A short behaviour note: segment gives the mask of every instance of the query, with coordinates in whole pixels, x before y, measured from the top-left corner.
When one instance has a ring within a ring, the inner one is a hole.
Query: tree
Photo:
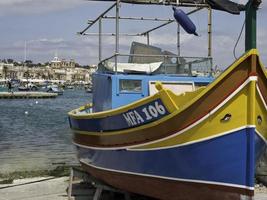
[[[7,59],[7,63],[14,63],[14,60],[12,59]]]

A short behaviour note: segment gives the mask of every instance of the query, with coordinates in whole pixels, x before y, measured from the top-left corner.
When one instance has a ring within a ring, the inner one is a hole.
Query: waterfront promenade
[[[40,92],[0,92],[0,99],[21,99],[26,98],[24,99],[33,98],[54,98],[58,96],[56,93]]]

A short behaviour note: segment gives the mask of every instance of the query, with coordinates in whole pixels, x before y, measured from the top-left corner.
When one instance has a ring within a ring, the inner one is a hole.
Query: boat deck
[[[59,95],[55,93],[39,92],[30,92],[26,91],[28,92],[0,92],[0,99],[25,99],[32,98],[30,99],[41,98],[54,98],[58,96]]]

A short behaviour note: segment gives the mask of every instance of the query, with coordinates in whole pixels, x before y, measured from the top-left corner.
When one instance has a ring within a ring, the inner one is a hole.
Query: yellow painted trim
[[[78,111],[82,111],[86,109],[94,107],[93,106],[93,104],[91,103],[87,103],[89,104],[86,104],[78,108]]]
[[[101,135],[106,136],[122,134],[132,134],[130,133],[138,131],[140,130],[149,128],[161,123],[162,123],[170,119],[176,115],[176,114],[177,113],[173,112],[168,115],[167,115],[160,119],[154,122],[135,127],[128,129],[116,131],[105,132],[101,132]],[[74,133],[86,135],[99,135],[99,132],[95,132],[83,131],[73,129]]]
[[[68,113],[69,116],[75,119],[87,119],[98,118],[102,118],[110,116],[119,114],[120,113],[126,112],[129,110],[142,105],[150,102],[159,98],[161,98],[160,97],[159,93],[156,93],[155,95],[147,97],[144,98],[129,104],[115,109],[100,112],[84,114],[79,114],[79,110],[84,107],[83,106],[77,109],[73,110]]]
[[[267,140],[267,111],[258,92],[256,94],[255,112],[256,121],[255,126],[256,124],[256,129],[257,129],[259,133],[261,133],[263,137]],[[263,122],[259,123],[257,118],[260,116]]]
[[[256,81],[251,81],[249,85],[248,100],[248,115],[247,113],[248,119],[248,123],[251,124],[255,124],[255,114],[256,116],[255,112],[256,90]]]
[[[250,85],[249,84],[244,88],[235,96],[228,102],[216,112],[200,123],[188,130],[177,135],[173,137],[167,138],[161,141],[160,141],[146,145],[135,147],[137,148],[132,148],[133,150],[144,149],[162,148],[171,146],[182,145],[182,144],[196,141],[205,139],[206,138],[214,137],[222,133],[226,133],[232,130],[249,125],[247,118],[248,114],[246,109],[242,109],[248,107],[248,99],[249,89]],[[226,115],[230,113],[231,117],[229,121],[221,121]]]
[[[170,114],[165,116],[158,120],[152,123],[145,124],[141,126],[135,127],[134,128],[117,131],[104,132],[100,133],[107,136],[121,134],[130,134],[133,132],[152,127],[156,125],[164,122],[170,119],[176,115],[177,115],[177,112],[173,111],[178,107],[172,106],[174,107],[167,107],[165,104],[167,100],[167,97],[165,96],[162,100],[164,104],[167,108],[170,113]],[[186,94],[182,94],[178,96],[169,90],[160,91],[160,92],[156,94],[158,95],[165,93],[162,95],[166,95],[167,93],[168,97],[169,97],[173,99],[175,97],[178,102],[181,100],[184,101],[188,101],[192,98],[191,94],[192,93],[192,95],[197,95],[205,89],[205,87],[202,87],[197,90],[193,92],[188,92]],[[94,132],[75,130],[73,129],[74,132],[79,134],[88,135],[99,135],[99,132]],[[184,96],[189,97],[189,100],[188,98],[184,99],[179,99],[179,97],[184,98]]]
[[[167,107],[167,109],[170,113],[176,111],[174,110],[178,110],[178,108],[176,104],[173,99],[170,95],[171,91],[169,90],[161,89],[163,90],[159,91],[161,99],[166,107]]]

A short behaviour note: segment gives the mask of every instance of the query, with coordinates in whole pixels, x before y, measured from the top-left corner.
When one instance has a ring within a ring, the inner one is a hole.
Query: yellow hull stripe
[[[260,90],[257,86],[256,103],[255,107],[256,113],[256,120],[255,125],[256,123],[256,128],[262,137],[263,138],[266,140],[267,140],[267,107],[264,100]],[[261,123],[258,122],[261,121]]]
[[[188,130],[179,134],[174,137],[171,137],[162,141],[154,143],[147,145],[140,146],[136,149],[147,149],[164,147],[168,147],[178,145],[185,143],[192,142],[206,138],[214,136],[221,133],[230,131],[234,129],[238,129],[239,127],[243,127],[247,126],[247,109],[239,109],[242,108],[247,108],[247,103],[248,85],[244,88],[236,95],[231,99],[222,107],[218,111],[213,114],[208,116],[205,120]],[[227,114],[231,115],[230,121],[221,121]]]
[[[242,90],[215,113],[212,115],[208,116],[205,120],[188,130],[175,135],[168,138],[165,138],[157,142],[157,141],[152,142],[146,145],[140,145],[133,148],[133,150],[149,149],[162,148],[166,147],[169,148],[172,146],[182,145],[193,143],[199,141],[206,140],[209,138],[219,137],[220,136],[225,135],[234,131],[240,129],[240,127],[244,128],[249,127],[256,127],[260,136],[266,141],[267,139],[267,110],[264,104],[264,101],[261,97],[260,91],[261,90],[257,89],[256,102],[256,117],[261,116],[262,121],[260,125],[257,121],[251,124],[247,122],[250,114],[251,113],[247,113],[248,99],[249,88],[250,88],[248,83]],[[227,114],[231,114],[231,119],[226,122],[220,121]]]

